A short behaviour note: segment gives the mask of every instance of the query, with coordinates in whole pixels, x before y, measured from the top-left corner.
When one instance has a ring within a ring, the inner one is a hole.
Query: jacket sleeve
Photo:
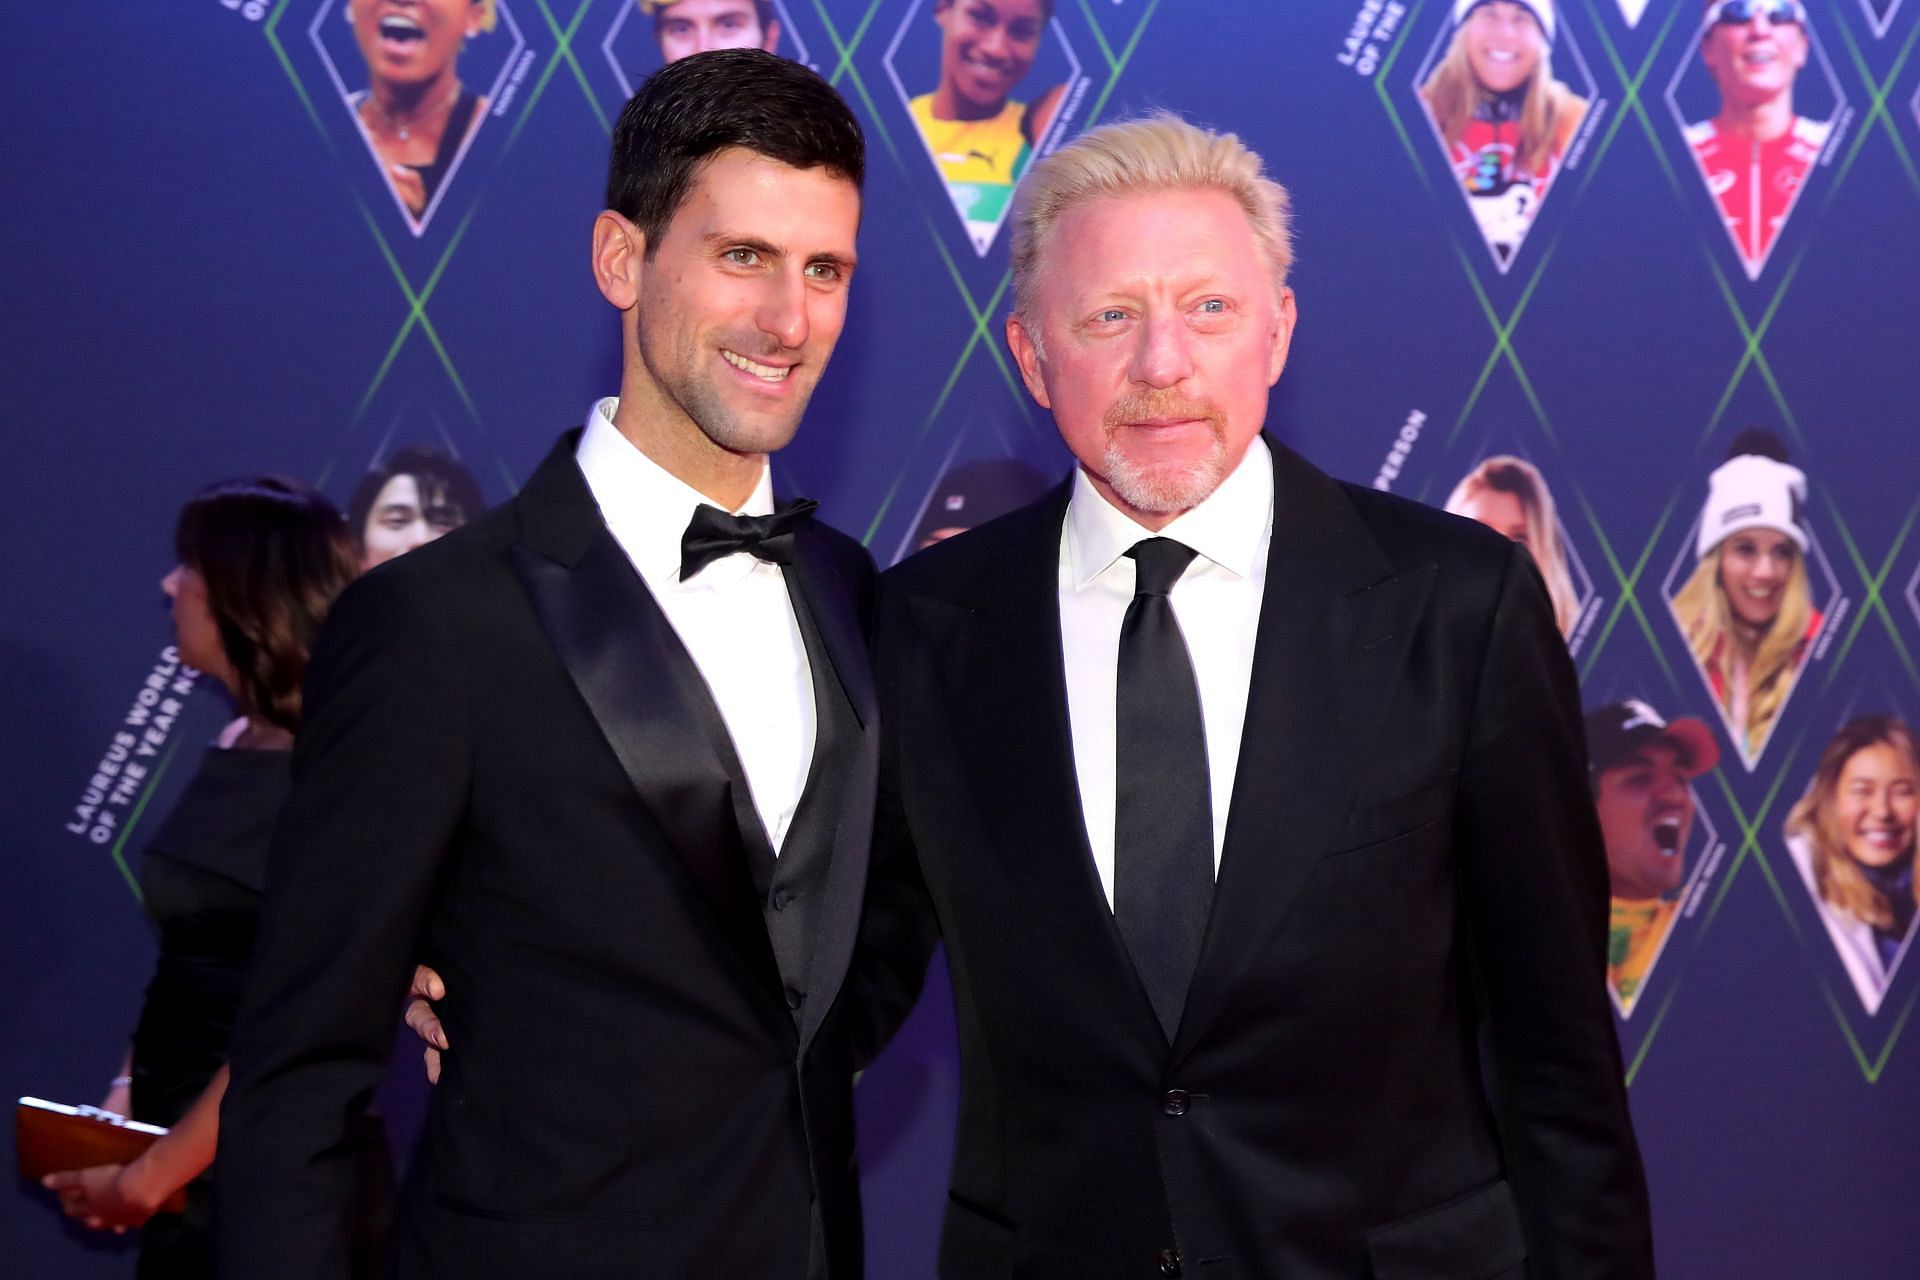
[[[260,928],[233,1044],[231,1083],[222,1108],[217,1180],[220,1274],[233,1280],[347,1277],[356,1187],[351,1129],[386,1071],[399,1011],[437,882],[465,808],[470,772],[456,654],[443,623],[419,599],[411,577],[378,572],[352,586],[335,605],[313,654],[294,759],[294,791],[277,825]]]
[[[1622,1280],[1653,1275],[1649,1204],[1642,1165],[1629,1118],[1623,1071],[1604,977],[1609,874],[1589,786],[1577,679],[1532,558],[1517,543],[1511,550],[1481,660],[1463,769],[1457,822],[1465,918],[1487,1030],[1491,1086],[1509,1177],[1519,1202],[1533,1280]]]

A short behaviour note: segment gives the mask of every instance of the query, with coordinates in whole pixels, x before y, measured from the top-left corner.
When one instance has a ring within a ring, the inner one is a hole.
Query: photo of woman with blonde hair
[[[1748,768],[1758,759],[1821,626],[1822,616],[1813,604],[1806,559],[1810,544],[1805,512],[1807,482],[1804,473],[1786,461],[1784,449],[1770,432],[1751,430],[1737,439],[1729,459],[1713,472],[1698,529],[1695,568],[1671,600],[1672,611]]]
[[[1570,637],[1578,619],[1580,608],[1554,500],[1541,472],[1531,463],[1513,455],[1495,455],[1482,460],[1457,484],[1444,505],[1447,512],[1476,520],[1524,545],[1532,555],[1548,589],[1562,637]]]
[[[1805,792],[1790,813],[1784,828],[1788,851],[1813,897],[1833,944],[1868,1014],[1876,1013],[1913,932],[1917,906],[1915,879],[1916,818],[1920,813],[1920,750],[1911,727],[1891,715],[1873,715],[1854,719],[1841,728],[1824,751]]]
[[[1586,116],[1589,102],[1553,76],[1551,53],[1558,29],[1553,0],[1454,0],[1452,42],[1419,91],[1490,249],[1504,269],[1523,239],[1562,158]]]

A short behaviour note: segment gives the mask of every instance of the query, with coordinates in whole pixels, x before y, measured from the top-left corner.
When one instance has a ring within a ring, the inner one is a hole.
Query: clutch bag
[[[20,1097],[16,1109],[16,1151],[20,1177],[37,1182],[47,1174],[108,1164],[127,1164],[139,1156],[168,1129],[139,1122],[90,1106],[69,1106],[31,1097]],[[181,1212],[185,1205],[184,1188],[162,1205],[163,1212]]]

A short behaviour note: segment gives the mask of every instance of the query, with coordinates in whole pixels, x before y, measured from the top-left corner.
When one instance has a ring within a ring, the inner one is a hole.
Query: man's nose
[[[1173,387],[1191,375],[1194,369],[1190,346],[1191,336],[1178,316],[1150,316],[1143,321],[1140,342],[1134,359],[1133,380],[1157,388]]]
[[[756,317],[756,324],[764,332],[772,336],[785,348],[796,348],[804,344],[810,331],[805,280],[795,271],[778,273],[770,280]]]
[[[982,33],[976,42],[976,46],[984,55],[997,60],[1004,61],[1010,57],[1010,41],[1006,28],[1001,25],[995,25]]]

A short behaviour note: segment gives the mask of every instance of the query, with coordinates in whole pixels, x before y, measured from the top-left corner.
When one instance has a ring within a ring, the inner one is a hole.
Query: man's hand
[[[98,1230],[110,1229],[117,1234],[142,1226],[157,1209],[159,1201],[152,1199],[130,1184],[138,1180],[124,1176],[130,1167],[119,1164],[107,1164],[82,1169],[52,1173],[42,1178],[42,1185],[56,1193],[66,1214],[90,1228]]]
[[[405,1023],[427,1045],[422,1054],[430,1083],[438,1084],[442,1053],[450,1048],[440,1019],[431,1003],[445,998],[445,987],[439,975],[426,965],[418,965],[409,992],[410,1001],[405,1012]]]

